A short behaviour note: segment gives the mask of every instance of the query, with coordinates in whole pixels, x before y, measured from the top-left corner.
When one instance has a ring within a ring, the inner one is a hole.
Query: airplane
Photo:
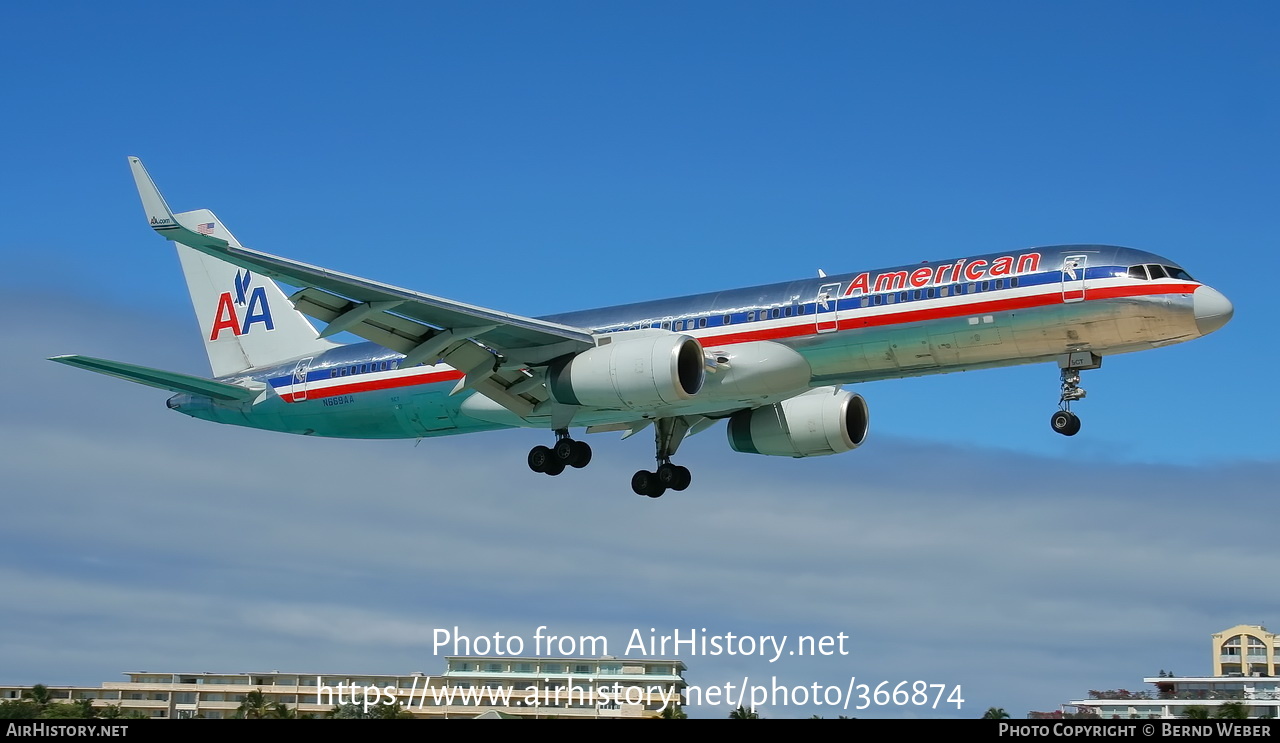
[[[1104,357],[1188,341],[1214,332],[1233,318],[1232,302],[1173,261],[1149,252],[1110,245],[1071,245],[1031,248],[807,279],[533,318],[441,298],[244,248],[209,209],[173,213],[138,158],[128,158],[149,226],[176,245],[212,369],[212,379],[78,355],[54,356],[52,361],[171,391],[168,408],[199,419],[303,435],[352,438],[423,438],[519,427],[548,429],[556,438],[528,451],[529,469],[552,476],[590,463],[592,448],[569,431],[638,433],[653,426],[656,468],[634,473],[632,491],[651,498],[690,487],[691,472],[671,461],[682,441],[724,419],[732,450],[766,456],[810,457],[848,452],[865,443],[870,417],[864,397],[841,387],[862,382],[1053,361],[1059,368],[1059,404],[1050,421],[1053,432],[1072,437],[1082,425],[1070,405],[1086,396],[1079,373],[1100,368]],[[331,337],[346,332],[365,341],[341,344]],[[287,298],[276,281],[300,288]]]

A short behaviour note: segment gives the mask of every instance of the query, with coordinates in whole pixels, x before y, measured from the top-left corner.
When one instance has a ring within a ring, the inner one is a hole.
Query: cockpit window
[[[1153,280],[1166,278],[1167,275],[1163,267],[1159,265],[1148,265],[1147,268],[1150,275]]]
[[[1188,281],[1195,281],[1186,271],[1180,268],[1171,266],[1164,266],[1170,278]]]
[[[1128,271],[1128,276],[1131,278],[1141,280],[1148,280],[1148,277],[1145,266],[1139,265],[1131,266]]]

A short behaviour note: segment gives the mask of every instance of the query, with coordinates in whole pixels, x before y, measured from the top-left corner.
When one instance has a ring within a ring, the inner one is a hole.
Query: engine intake
[[[562,403],[610,409],[638,409],[683,403],[693,398],[702,388],[705,375],[705,357],[702,347],[694,337],[659,330],[640,330],[611,334],[605,338],[609,342],[550,365],[548,372],[548,387],[555,400]]]
[[[762,455],[800,457],[821,456],[846,452],[856,448],[864,442],[869,429],[869,416],[867,404],[861,396],[835,387],[824,387],[778,403],[736,413],[729,419],[728,436],[730,445],[735,451]]]

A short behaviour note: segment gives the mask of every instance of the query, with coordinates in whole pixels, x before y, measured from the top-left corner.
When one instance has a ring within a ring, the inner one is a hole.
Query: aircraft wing
[[[525,317],[429,295],[252,250],[201,232],[197,223],[171,211],[138,158],[128,158],[150,224],[160,235],[232,264],[302,288],[289,299],[300,312],[330,324],[320,335],[325,336],[347,331],[406,355],[403,366],[434,362],[440,358],[465,371],[489,364],[487,359],[480,360],[474,349],[458,352],[459,347],[479,345],[493,351],[494,366],[540,365],[562,355],[579,352],[596,345],[590,330]],[[457,351],[463,367],[449,359]]]

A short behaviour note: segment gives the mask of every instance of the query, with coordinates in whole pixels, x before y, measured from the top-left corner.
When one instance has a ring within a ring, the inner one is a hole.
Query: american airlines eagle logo
[[[273,330],[274,326],[264,286],[252,287],[252,273],[246,270],[237,272],[233,284],[233,292],[224,292],[220,295],[209,339],[211,341],[218,340],[224,331],[229,330],[236,336],[248,334],[255,323],[262,323],[267,330]],[[243,319],[236,307],[243,308]]]

